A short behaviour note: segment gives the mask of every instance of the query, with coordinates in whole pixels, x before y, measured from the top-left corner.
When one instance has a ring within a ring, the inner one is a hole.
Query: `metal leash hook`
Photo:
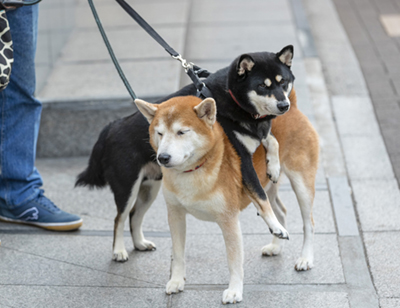
[[[178,56],[173,56],[172,54],[172,58],[173,58],[181,62],[182,67],[184,68],[186,73],[187,73],[190,68],[193,68],[194,64],[195,63],[190,62],[187,62],[187,60],[182,58],[183,57],[179,54]]]

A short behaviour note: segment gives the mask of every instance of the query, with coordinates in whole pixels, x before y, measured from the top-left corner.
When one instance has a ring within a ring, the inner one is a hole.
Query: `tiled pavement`
[[[244,301],[237,307],[331,307],[390,308],[399,306],[400,292],[398,254],[400,250],[399,224],[400,210],[400,194],[358,63],[333,6],[332,0],[248,1],[132,1],[136,8],[179,50],[189,59],[212,70],[225,65],[242,52],[261,50],[278,50],[287,43],[295,43],[294,70],[300,108],[310,119],[320,135],[321,155],[314,212],[316,225],[315,244],[315,269],[298,274],[292,267],[300,252],[302,233],[301,217],[295,196],[285,179],[279,193],[288,210],[288,229],[291,235],[281,256],[270,258],[261,257],[260,248],[271,239],[252,205],[241,214],[245,253],[245,282]],[[157,250],[152,252],[134,252],[127,227],[125,237],[130,260],[122,265],[111,261],[112,230],[115,211],[112,195],[108,190],[94,191],[73,188],[74,178],[84,167],[88,158],[58,158],[54,159],[39,159],[37,165],[44,178],[46,194],[65,210],[79,214],[85,219],[80,232],[58,234],[23,226],[0,223],[0,307],[218,307],[228,278],[223,239],[217,226],[188,217],[187,258],[187,286],[182,294],[171,296],[164,295],[164,285],[168,281],[171,247],[165,207],[161,193],[146,215],[144,225],[145,236],[157,244]],[[93,114],[95,98],[128,98],[108,58],[84,0],[79,1],[77,29],[51,75],[41,96],[51,101],[65,100],[46,107],[55,119],[48,124],[51,131],[62,129],[64,135],[76,135],[64,122],[71,122],[80,135],[87,135],[88,131],[76,129],[85,122],[100,122]],[[175,63],[119,10],[115,3],[97,0],[98,8],[132,84],[141,97],[166,94],[176,89],[187,80]],[[59,147],[58,140],[50,138],[50,146]],[[123,109],[104,119],[129,111],[127,106]],[[125,35],[133,35],[137,40],[124,40]],[[77,120],[78,111],[85,112],[85,117]],[[78,107],[64,109],[66,105],[75,103]],[[89,101],[84,104],[78,101],[83,97]],[[85,142],[93,144],[90,138],[86,137]]]
[[[400,186],[400,138],[399,134],[400,130],[400,36],[390,36],[385,29],[382,19],[388,16],[396,17],[399,22],[397,26],[399,29],[400,21],[400,2],[395,0],[334,0],[337,10],[350,41],[358,59],[373,103],[375,112],[392,164],[397,180]]]

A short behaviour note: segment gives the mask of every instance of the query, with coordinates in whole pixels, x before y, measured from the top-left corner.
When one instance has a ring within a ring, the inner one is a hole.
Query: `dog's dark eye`
[[[282,80],[278,83],[281,85],[283,85],[286,81],[284,79],[280,79]]]
[[[260,84],[259,83],[259,87],[264,88],[266,87],[266,84],[264,83]]]
[[[177,135],[181,136],[179,135],[184,135],[185,133],[189,131],[190,130],[187,130],[183,131],[179,131],[178,130]]]
[[[158,134],[159,136],[163,136],[159,131]]]

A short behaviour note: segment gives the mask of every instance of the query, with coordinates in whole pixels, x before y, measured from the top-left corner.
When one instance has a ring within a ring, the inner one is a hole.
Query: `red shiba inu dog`
[[[230,276],[229,288],[223,292],[222,303],[234,303],[242,301],[243,285],[243,257],[242,238],[239,221],[239,214],[251,201],[242,180],[241,160],[221,126],[216,120],[216,102],[210,98],[203,100],[193,96],[173,97],[160,105],[146,103],[140,100],[135,101],[139,109],[150,123],[149,131],[151,145],[156,152],[163,173],[163,190],[168,209],[168,217],[173,247],[173,253],[171,278],[166,287],[166,294],[176,293],[184,289],[185,277],[185,268],[184,253],[186,226],[185,217],[188,212],[198,219],[215,222],[220,226],[225,240]],[[295,92],[291,92],[290,98],[292,106],[289,112],[273,120],[272,131],[279,143],[279,156],[283,171],[287,174],[297,195],[305,224],[305,241],[301,258],[296,264],[301,270],[312,267],[313,256],[312,245],[313,226],[311,208],[315,191],[314,184],[318,161],[318,137],[307,118],[296,109]],[[253,156],[253,165],[262,186],[266,188],[272,206],[284,228],[286,210],[277,195],[278,186],[270,183],[267,174],[266,152],[262,145],[257,148]],[[263,248],[263,255],[275,255],[281,251],[282,240],[274,237],[273,242]],[[300,152],[292,153],[290,143],[296,143]],[[262,217],[269,215],[275,217],[274,213],[260,213]],[[269,151],[277,150],[269,147]]]

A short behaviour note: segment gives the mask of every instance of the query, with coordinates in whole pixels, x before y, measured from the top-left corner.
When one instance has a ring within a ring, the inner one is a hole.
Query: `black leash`
[[[90,8],[91,8],[93,15],[98,27],[104,42],[107,48],[111,58],[125,86],[133,100],[134,101],[135,101],[137,97],[135,93],[131,87],[121,68],[110,43],[105,32],[98,15],[92,0],[88,0]]]
[[[165,41],[128,3],[123,0],[116,0],[121,7],[156,41],[175,59],[181,62],[182,66],[194,84],[197,90],[197,96],[202,98],[211,97],[212,95],[211,91],[207,88],[200,78],[207,78],[211,73],[206,70],[199,67],[190,62],[188,62]],[[122,70],[114,53],[100,20],[92,0],[88,0],[90,6],[96,22],[105,44],[113,62],[124,84],[133,100],[137,98]]]

